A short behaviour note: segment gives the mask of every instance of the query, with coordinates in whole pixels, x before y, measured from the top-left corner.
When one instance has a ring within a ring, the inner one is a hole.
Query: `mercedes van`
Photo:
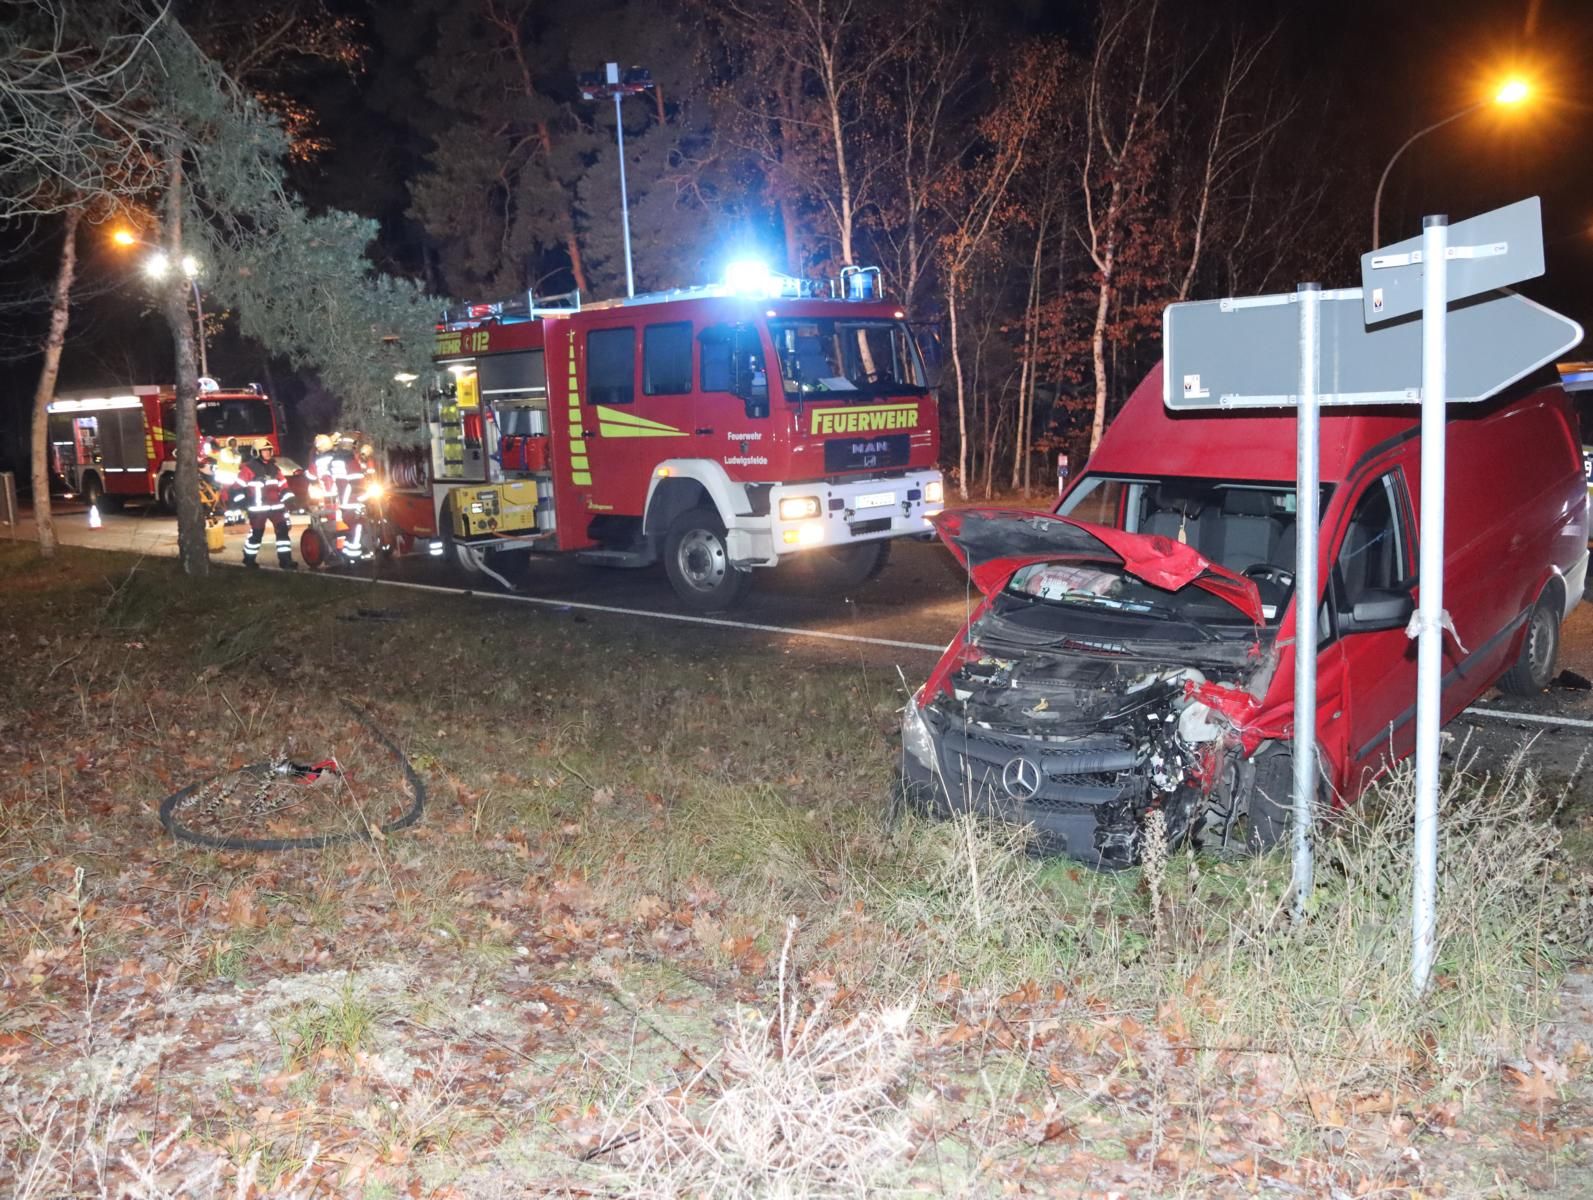
[[[903,773],[909,799],[943,813],[971,808],[1033,826],[1039,847],[1109,868],[1137,862],[1143,820],[1160,809],[1169,833],[1264,849],[1284,836],[1290,810],[1293,722],[1296,423],[1291,413],[1167,411],[1159,367],[1134,392],[1087,466],[1052,511],[962,509],[935,518],[940,534],[964,564],[983,599],[903,714]],[[1588,562],[1588,495],[1574,410],[1559,386],[1510,392],[1482,405],[1453,405],[1448,420],[1445,605],[1454,625],[1444,644],[1443,719],[1448,720],[1496,685],[1522,695],[1545,688],[1555,671],[1560,624],[1582,597]],[[1413,407],[1322,412],[1317,735],[1324,795],[1342,805],[1414,746],[1417,644],[1407,630],[1417,599],[1420,469],[1419,412]]]

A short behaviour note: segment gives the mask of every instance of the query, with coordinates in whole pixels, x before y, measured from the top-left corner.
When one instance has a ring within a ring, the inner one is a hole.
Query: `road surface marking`
[[[455,588],[396,580],[372,579],[336,574],[317,574],[317,578],[336,579],[354,583],[371,583],[455,596],[465,596],[527,604],[556,609],[566,609],[645,618],[806,638],[863,644],[941,654],[946,645],[923,643],[818,630],[779,626],[694,615],[669,613],[584,602]]]
[[[1587,720],[1562,717],[1555,717],[1473,706],[1465,710],[1463,715],[1487,717],[1500,720],[1519,721],[1555,726],[1561,726],[1586,729],[1593,729],[1593,720]]]

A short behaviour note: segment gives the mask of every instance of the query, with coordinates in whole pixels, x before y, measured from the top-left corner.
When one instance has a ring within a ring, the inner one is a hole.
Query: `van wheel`
[[[889,560],[891,542],[887,539],[872,541],[830,548],[817,552],[822,562],[822,573],[825,580],[834,586],[845,588],[855,588],[875,578],[883,571]]]
[[[1527,697],[1534,696],[1545,690],[1554,676],[1560,637],[1560,621],[1551,588],[1545,590],[1529,615],[1523,640],[1517,660],[1500,680],[1499,687],[1509,694]]]
[[[97,474],[90,473],[83,478],[81,496],[83,502],[92,507],[103,507],[106,503],[106,493],[102,482]]]
[[[736,569],[730,562],[725,528],[714,510],[698,506],[681,514],[671,524],[665,540],[664,559],[666,574],[676,594],[687,608],[700,612],[722,611],[739,603],[750,583],[750,573]]]
[[[1293,753],[1289,747],[1274,747],[1256,756],[1251,786],[1248,794],[1243,828],[1245,849],[1253,853],[1265,853],[1287,841],[1293,821]]]
[[[175,515],[177,510],[175,484],[175,473],[167,472],[160,477],[157,499],[160,508],[167,513]]]

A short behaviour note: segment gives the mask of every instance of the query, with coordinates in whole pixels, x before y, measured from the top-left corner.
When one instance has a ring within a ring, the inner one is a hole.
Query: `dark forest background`
[[[1158,359],[1161,308],[1171,300],[1287,290],[1300,280],[1355,284],[1379,171],[1410,133],[1484,97],[1501,74],[1519,68],[1535,82],[1534,100],[1518,112],[1479,111],[1420,141],[1392,171],[1383,204],[1384,242],[1415,234],[1421,213],[1441,210],[1458,219],[1532,193],[1544,196],[1549,276],[1523,290],[1586,323],[1593,321],[1593,141],[1584,68],[1593,47],[1593,7],[1578,0],[1356,0],[1330,5],[1264,0],[999,0],[977,5],[935,0],[470,0],[264,0],[250,7],[200,0],[173,6],[198,43],[286,123],[295,137],[290,183],[311,208],[354,212],[379,221],[375,265],[452,299],[492,299],[527,290],[610,298],[623,290],[612,104],[582,102],[575,77],[610,60],[649,68],[657,87],[623,102],[637,289],[712,281],[733,258],[758,256],[783,271],[823,277],[850,263],[880,265],[886,285],[937,348],[948,460],[975,493],[1041,483],[1058,448],[1081,459],[1102,420]],[[170,379],[172,344],[105,216],[78,232],[82,266],[61,373],[62,389]],[[19,469],[60,231],[45,220],[0,231],[0,467]],[[210,322],[210,372],[230,385],[258,381],[282,400],[295,446],[335,421],[340,399],[290,362],[265,355],[225,309]]]

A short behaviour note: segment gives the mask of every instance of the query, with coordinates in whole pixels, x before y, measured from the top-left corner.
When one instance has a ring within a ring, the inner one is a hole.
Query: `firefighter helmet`
[[[324,453],[330,451],[333,446],[333,437],[329,434],[323,433],[315,435],[314,442],[314,446],[316,451]]]

